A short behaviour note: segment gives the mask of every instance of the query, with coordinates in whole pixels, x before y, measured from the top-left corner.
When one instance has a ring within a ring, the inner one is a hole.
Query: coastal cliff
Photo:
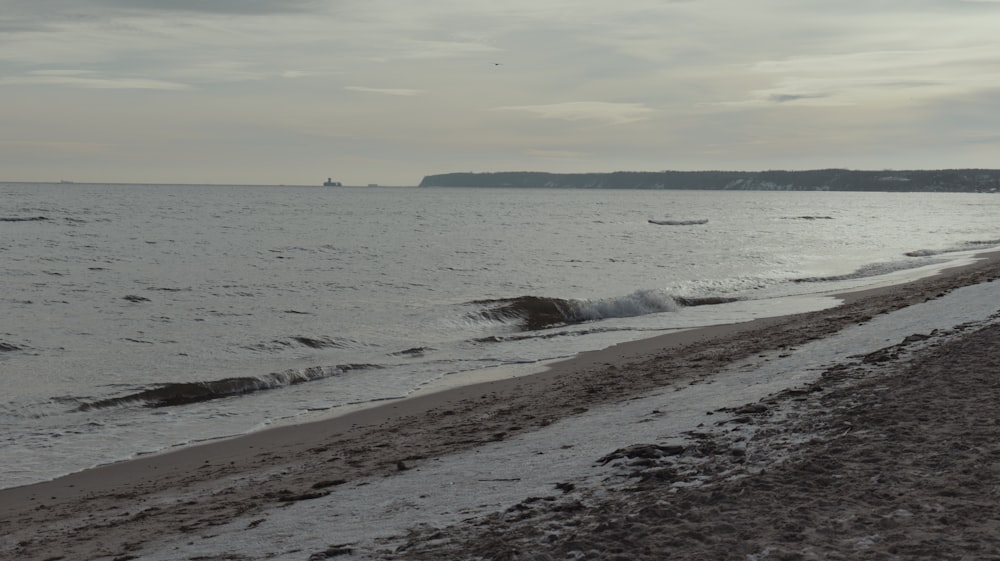
[[[419,187],[543,188],[644,189],[741,190],[815,191],[953,192],[1000,192],[1000,170],[983,169],[929,170],[897,170],[867,171],[840,169],[799,171],[679,171],[587,173],[505,172],[469,173],[451,173],[425,176]]]

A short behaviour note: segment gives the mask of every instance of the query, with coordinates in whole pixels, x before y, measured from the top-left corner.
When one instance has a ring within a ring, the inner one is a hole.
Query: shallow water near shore
[[[1000,243],[1000,198],[994,195],[936,194],[420,189],[326,189],[297,187],[68,185],[0,185],[0,257],[3,261],[0,373],[5,389],[0,399],[3,463],[0,488],[29,483],[96,465],[191,442],[227,436],[336,411],[338,407],[396,398],[487,369],[536,367],[542,362],[674,330],[809,310],[834,304],[828,293],[923,274]]]

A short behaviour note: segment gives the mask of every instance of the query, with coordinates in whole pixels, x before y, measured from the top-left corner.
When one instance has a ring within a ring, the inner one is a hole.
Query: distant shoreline
[[[800,191],[923,192],[1000,193],[1000,170],[988,169],[916,170],[889,170],[873,171],[838,169],[795,171],[780,170],[758,171],[670,171],[648,172],[624,171],[605,173],[490,172],[478,173],[452,173],[424,176],[419,187],[615,189]]]
[[[417,185],[391,185],[376,183],[344,185],[340,187],[383,188],[444,187],[487,188],[691,190],[786,191],[902,192],[979,193],[1000,193],[1000,169],[973,168],[922,170],[856,170],[832,168],[811,170],[728,171],[720,170],[680,171],[634,171],[559,173],[532,171],[460,172],[425,175]],[[147,186],[264,187],[325,187],[321,183],[313,184],[126,182],[118,181],[0,181],[0,185],[62,185],[77,186],[100,185]]]

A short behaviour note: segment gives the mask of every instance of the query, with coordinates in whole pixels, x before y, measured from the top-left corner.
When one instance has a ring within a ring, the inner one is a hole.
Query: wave
[[[351,364],[347,365],[310,367],[302,370],[289,370],[258,377],[241,377],[199,382],[168,383],[127,395],[80,404],[76,410],[83,411],[133,405],[139,405],[154,408],[184,405],[259,392],[334,377],[352,370],[373,369],[379,366],[368,364]]]
[[[596,334],[610,333],[622,331],[636,332],[639,331],[646,331],[661,332],[661,330],[655,329],[628,327],[599,327],[601,328],[585,329],[564,330],[539,333],[527,333],[508,335],[492,335],[475,339],[472,341],[481,344],[514,342],[532,340],[541,340],[554,339],[566,337],[577,337]]]
[[[800,283],[823,282],[852,280],[876,277],[900,271],[946,262],[944,259],[932,260],[911,260],[891,262],[875,263],[861,267],[853,272],[848,274],[817,277],[806,277],[792,280],[793,282]]]
[[[34,216],[32,217],[0,217],[0,222],[21,222],[42,221],[46,221],[50,218],[43,216]]]
[[[864,266],[851,273],[843,275],[820,277],[808,277],[793,280],[798,283],[852,280],[879,276],[899,271],[948,262],[946,258],[932,259],[926,258],[980,249],[986,249],[1000,246],[1000,239],[992,240],[969,241],[946,249],[926,249],[907,252],[903,254],[910,259],[900,261],[876,263]]]
[[[519,298],[476,301],[471,304],[480,308],[477,312],[478,317],[491,321],[517,324],[522,330],[533,331],[563,325],[614,318],[634,317],[665,312],[674,312],[686,307],[720,304],[738,300],[737,298],[719,297],[681,297],[654,290],[641,290],[622,297],[596,300],[578,300],[531,296],[523,296]]]
[[[415,347],[400,351],[391,353],[389,353],[393,356],[398,356],[421,357],[426,353],[436,350],[431,347],[422,347]]]
[[[334,338],[323,336],[316,337],[300,336],[293,336],[286,339],[279,339],[268,342],[243,346],[248,350],[264,352],[277,352],[298,346],[303,346],[315,349],[332,348],[347,348],[352,346],[356,343],[348,339]]]
[[[675,226],[698,225],[709,223],[708,219],[677,220],[659,220],[649,219],[648,222],[652,224],[661,225]]]
[[[927,257],[946,254],[1000,246],[1000,239],[992,240],[970,241],[950,248],[933,250],[929,249],[918,250],[905,253],[907,257]]]

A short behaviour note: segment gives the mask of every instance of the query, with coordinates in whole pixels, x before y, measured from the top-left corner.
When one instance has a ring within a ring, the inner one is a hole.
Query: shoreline
[[[393,475],[436,457],[525,434],[594,407],[623,402],[658,388],[704,380],[727,365],[762,352],[787,349],[829,336],[843,328],[916,303],[939,298],[952,289],[999,278],[1000,252],[983,254],[975,263],[901,285],[887,286],[841,295],[844,304],[821,311],[672,333],[584,354],[555,364],[541,373],[447,389],[300,425],[289,425],[90,469],[47,482],[0,490],[0,523],[10,530],[0,543],[0,552],[22,559],[47,559],[60,552],[70,558],[111,558],[142,549],[150,539],[149,527],[156,528],[155,536],[180,535],[224,523],[235,517],[326,495],[332,489],[361,478]],[[110,518],[113,512],[120,520],[113,526],[96,522]]]
[[[586,432],[586,414],[576,421],[574,448],[593,462],[573,470],[556,470],[531,494],[507,493],[508,502],[456,520],[439,515],[420,525],[396,524],[393,532],[381,539],[330,525],[329,530],[340,541],[359,544],[368,558],[383,560],[575,559],[652,561],[722,559],[1000,559],[1000,501],[1000,428],[994,406],[1000,396],[1000,308],[983,309],[981,301],[998,302],[1000,287],[991,282],[920,307],[920,313],[904,310],[852,328],[771,363],[727,368],[714,380],[673,393],[662,392],[594,414],[604,423],[597,432]],[[679,424],[668,419],[684,416],[683,401],[700,396],[701,409]],[[571,436],[564,430],[542,448],[550,458]],[[711,386],[718,397],[740,387],[747,391],[720,407]],[[607,431],[615,434],[600,447],[583,445],[581,438],[599,438]],[[768,384],[769,372],[794,377],[795,383]],[[532,477],[530,471],[507,466],[496,474]],[[828,362],[830,347],[839,347],[839,358]],[[487,460],[497,467],[504,463],[495,453]]]

